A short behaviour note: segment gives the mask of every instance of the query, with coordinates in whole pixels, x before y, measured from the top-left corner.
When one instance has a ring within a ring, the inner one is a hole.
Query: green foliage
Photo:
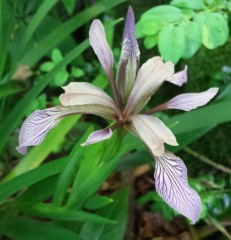
[[[141,18],[137,24],[137,36],[140,38],[144,38],[144,44],[145,48],[149,49],[156,46],[157,42],[160,54],[164,59],[166,61],[171,61],[176,64],[181,58],[187,59],[192,57],[198,50],[201,46],[201,42],[206,48],[213,49],[222,45],[227,41],[229,32],[228,25],[228,19],[227,14],[229,3],[225,1],[209,1],[204,3],[202,0],[189,1],[191,0],[172,0],[169,7],[169,5],[164,5],[155,7],[142,14]]]
[[[113,171],[125,171],[149,162],[153,167],[153,158],[137,138],[130,134],[124,136],[122,132],[114,131],[112,139],[87,147],[80,146],[95,128],[103,127],[108,123],[92,117],[71,116],[64,119],[55,128],[51,130],[42,144],[29,150],[26,156],[19,155],[15,150],[18,132],[24,118],[37,109],[42,109],[60,104],[57,97],[61,90],[60,86],[67,84],[69,80],[90,82],[107,91],[108,82],[103,71],[99,71],[99,64],[91,60],[96,57],[93,52],[85,52],[89,46],[88,37],[89,23],[97,16],[106,23],[106,34],[110,45],[117,47],[121,44],[113,40],[118,39],[113,25],[120,21],[114,18],[123,16],[116,6],[127,0],[118,0],[112,1],[104,0],[91,4],[86,1],[80,4],[74,0],[66,0],[20,1],[0,1],[0,118],[0,150],[1,154],[0,171],[1,176],[0,187],[0,231],[3,238],[26,240],[70,239],[81,240],[97,239],[102,240],[123,240],[128,214],[128,200],[129,192],[126,188],[119,189],[112,194],[103,194],[99,189]],[[144,39],[145,48],[150,49],[157,46],[164,59],[176,63],[181,59],[191,59],[203,44],[207,49],[214,49],[226,43],[229,34],[228,19],[231,9],[231,5],[228,1],[210,0],[174,0],[169,4],[148,9],[137,24],[137,36]],[[226,62],[221,71],[207,73],[209,84],[204,78],[204,84],[221,86],[219,95],[216,100],[207,106],[188,113],[178,113],[174,116],[165,114],[157,115],[171,128],[181,146],[169,150],[176,152],[179,151],[217,126],[231,121],[230,103],[231,105],[230,63]],[[218,227],[219,220],[231,214],[230,176],[226,174],[213,174],[210,170],[202,168],[199,174],[190,179],[190,185],[200,193],[203,203],[202,222],[212,218]],[[156,192],[149,192],[137,200],[137,204],[148,204],[152,212],[159,212],[170,221],[177,213],[172,210],[161,199]],[[24,74],[22,78],[15,77],[20,66],[25,66],[30,73],[30,78]],[[204,87],[199,82],[193,91],[202,91]],[[119,51],[112,49],[115,53],[115,62],[118,62]],[[122,32],[122,24],[117,28]],[[216,147],[215,143],[214,151],[220,152]],[[142,54],[143,60],[148,57]],[[189,169],[190,177],[193,170]],[[203,72],[205,66],[200,66]],[[192,74],[197,74],[196,69]],[[140,12],[138,7],[135,11]]]

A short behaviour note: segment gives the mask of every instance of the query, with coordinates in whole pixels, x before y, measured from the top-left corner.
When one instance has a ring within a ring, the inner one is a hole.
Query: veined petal
[[[27,153],[27,146],[34,146],[38,145],[42,142],[49,131],[58,124],[60,120],[64,117],[68,115],[79,114],[92,114],[101,116],[112,119],[114,118],[114,112],[108,108],[95,105],[83,105],[85,106],[65,107],[56,107],[50,108],[43,110],[37,110],[32,113],[25,121],[22,126],[20,130],[19,137],[19,145],[17,148],[18,152],[24,155]]]
[[[73,82],[63,88],[65,91],[65,93],[60,95],[60,100],[62,104],[62,105],[67,106],[84,105],[91,104],[95,104],[104,106],[112,109],[116,111],[116,106],[114,102],[110,96],[105,92],[99,88],[91,84],[83,82]]]
[[[163,63],[162,59],[159,57],[155,57],[151,59],[150,59],[145,63],[142,66],[138,72],[138,74],[133,88],[128,99],[126,107],[124,112],[126,116],[130,116],[129,115],[138,113],[144,106],[149,100],[153,94],[154,94],[167,78],[171,76],[174,72],[174,66],[171,62]]]
[[[139,65],[140,53],[138,44],[136,39],[134,14],[132,8],[133,7],[129,7],[127,14],[123,36],[122,50],[120,58],[119,65],[117,73],[117,78],[116,80],[118,89],[120,93],[122,99],[124,103],[125,102],[134,84],[134,83]]]
[[[142,116],[143,115],[135,115],[131,117],[130,116],[131,124],[127,126],[126,126],[131,132],[141,139],[151,152],[154,155],[159,156],[163,155],[164,151],[164,147],[163,142],[153,129]]]
[[[92,132],[87,139],[86,142],[82,143],[81,146],[85,146],[93,144],[99,142],[109,139],[112,135],[112,130],[110,128],[106,128],[104,129]]]
[[[174,146],[178,146],[178,144],[174,135],[168,127],[159,119],[155,117],[148,115],[142,114],[141,114],[134,116],[137,118],[150,128],[162,141],[170,145]],[[135,121],[137,121],[136,119]]]
[[[198,93],[190,93],[182,94],[177,96],[165,103],[156,108],[160,109],[159,110],[173,109],[177,109],[187,111],[189,111],[196,108],[204,105],[208,103],[217,93],[219,89],[217,88],[211,88],[206,91]]]
[[[100,20],[94,20],[91,25],[89,33],[89,40],[91,45],[101,64],[108,78],[108,79],[112,79],[113,71],[112,72],[114,60],[113,54],[109,45],[107,41],[104,28]]]
[[[171,207],[183,215],[191,220],[193,224],[199,220],[202,209],[202,204],[199,196],[196,191],[195,191],[188,185],[187,176],[187,170],[185,165],[181,159],[170,152],[166,152],[163,156],[159,157],[155,157],[156,161],[155,174],[154,172],[156,190],[158,193],[169,205]]]
[[[176,85],[181,86],[185,83],[187,82],[187,68],[188,70],[187,64],[184,69],[184,70],[181,71],[174,74],[168,78],[167,77],[166,81],[171,82],[171,83]]]

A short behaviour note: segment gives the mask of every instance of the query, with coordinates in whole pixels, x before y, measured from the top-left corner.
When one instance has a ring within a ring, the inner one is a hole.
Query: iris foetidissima
[[[174,146],[178,145],[175,137],[162,121],[150,115],[162,110],[175,109],[189,111],[207,103],[215,96],[218,90],[217,88],[211,88],[204,92],[198,93],[181,94],[166,102],[145,112],[141,112],[151,97],[166,80],[181,87],[187,80],[187,67],[178,73],[174,73],[174,65],[170,62],[164,63],[161,57],[152,57],[139,68],[140,53],[135,34],[135,23],[133,11],[131,7],[129,7],[126,19],[123,37],[122,48],[116,79],[114,81],[113,72],[113,66],[114,58],[111,50],[107,42],[103,25],[99,20],[94,20],[90,28],[89,37],[91,45],[100,62],[109,81],[110,86],[112,90],[114,99],[105,92],[97,87],[85,82],[73,82],[63,88],[65,93],[60,96],[61,105],[56,107],[34,111],[25,121],[20,131],[19,138],[19,145],[17,149],[21,154],[26,154],[28,146],[34,146],[41,143],[50,129],[56,126],[63,117],[74,114],[94,114],[113,121],[113,124],[102,130],[93,132],[82,146],[93,144],[108,139],[112,136],[113,130],[121,128],[131,132],[143,141],[156,161],[154,177],[156,190],[161,197],[174,209],[188,218],[194,223],[199,219],[202,207],[201,201],[199,196],[188,184],[186,167],[181,159],[164,149],[164,143]]]

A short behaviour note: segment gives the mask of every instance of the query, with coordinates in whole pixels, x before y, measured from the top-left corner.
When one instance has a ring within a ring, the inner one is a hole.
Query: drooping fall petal
[[[49,131],[58,124],[61,119],[66,116],[76,114],[92,114],[101,116],[113,119],[115,113],[108,108],[96,105],[83,105],[85,106],[79,105],[81,106],[69,107],[56,107],[50,108],[43,110],[37,110],[32,113],[25,121],[22,126],[20,130],[19,139],[19,145],[17,148],[18,152],[24,155],[27,153],[27,146],[35,146],[40,144],[44,139]]]
[[[135,114],[139,112],[150,99],[153,94],[154,94],[167,78],[171,76],[174,72],[174,67],[172,63],[171,62],[163,63],[162,59],[159,57],[155,57],[150,59],[145,63],[144,63],[138,72],[138,74],[133,88],[128,99],[124,112],[127,117],[131,114]]]
[[[65,93],[60,95],[60,100],[62,104],[62,105],[67,106],[84,105],[91,104],[95,104],[100,105],[116,110],[116,107],[113,100],[112,99],[108,94],[101,89],[91,84],[84,82],[73,82],[68,85],[62,88],[65,90]]]
[[[109,139],[112,135],[112,130],[110,128],[106,128],[104,129],[92,132],[87,139],[86,142],[82,143],[81,146],[85,146],[93,144],[99,142]]]
[[[208,103],[217,93],[219,89],[217,88],[211,88],[206,91],[198,93],[191,93],[181,94],[173,98],[167,102],[156,107],[157,110],[158,108],[158,111],[169,109],[177,109],[187,111],[189,111],[196,108],[204,105]]]
[[[111,81],[113,72],[112,72],[114,60],[113,54],[109,45],[106,38],[104,27],[100,21],[101,20],[94,20],[91,25],[89,35],[89,40],[91,45],[101,64],[109,80],[110,79]]]
[[[166,152],[163,156],[159,157],[155,157],[156,161],[155,174],[154,172],[156,190],[161,197],[174,209],[191,220],[193,224],[200,218],[202,208],[202,204],[199,196],[196,191],[195,191],[188,185],[187,176],[187,170],[185,165],[181,159],[170,152]]]
[[[178,72],[174,74],[168,78],[167,77],[166,81],[171,82],[171,83],[176,85],[181,86],[185,83],[187,82],[187,64],[183,70]]]
[[[133,11],[131,7],[129,7],[127,14],[123,36],[122,50],[121,53],[118,70],[117,73],[117,78],[116,80],[118,89],[122,98],[123,102],[125,102],[134,84],[134,83],[139,65],[140,52],[136,38],[135,27],[135,22],[134,15]]]

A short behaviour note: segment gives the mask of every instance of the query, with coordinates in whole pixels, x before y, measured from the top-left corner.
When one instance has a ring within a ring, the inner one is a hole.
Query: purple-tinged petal
[[[155,93],[168,77],[170,77],[174,72],[174,66],[171,62],[163,63],[162,59],[159,57],[155,57],[150,59],[145,63],[144,63],[138,72],[138,74],[133,88],[128,99],[124,112],[126,116],[130,116],[129,115],[138,113],[146,104],[150,99],[153,94]]]
[[[177,142],[175,137],[169,128],[159,119],[155,117],[148,115],[143,114],[139,114],[132,117],[130,118],[133,119],[133,123],[138,121],[142,122],[151,129],[149,130],[152,131],[164,142],[168,144],[173,146],[177,146],[179,145]]]
[[[101,64],[108,78],[108,79],[112,80],[113,70],[112,71],[113,67],[114,59],[113,54],[109,45],[107,41],[104,28],[100,20],[94,20],[91,25],[89,35],[89,40],[91,45]]]
[[[164,151],[164,147],[163,142],[159,136],[156,133],[150,124],[146,122],[142,115],[133,115],[135,116],[131,116],[130,119],[131,123],[127,125],[124,126],[129,130],[139,138],[140,138],[147,147],[152,154],[158,156],[159,156],[163,155]]]
[[[185,83],[186,83],[188,78],[187,77],[187,68],[188,70],[187,64],[184,69],[184,70],[178,72],[174,74],[165,80],[172,83],[173,84],[178,85],[176,86],[181,86]]]
[[[206,104],[217,94],[218,90],[218,88],[211,88],[206,91],[198,93],[190,93],[182,94],[177,96],[165,103],[160,106],[162,106],[161,108],[162,110],[169,109],[177,109],[187,111],[189,111],[198,107],[202,106]]]
[[[65,93],[60,95],[60,100],[63,106],[68,106],[83,105],[94,104],[101,105],[112,109],[115,111],[117,110],[116,106],[112,98],[105,92],[101,89],[91,84],[83,82],[73,82],[68,85],[62,88],[65,90]]]
[[[92,114],[100,116],[111,119],[115,119],[115,114],[111,109],[97,105],[90,105],[79,106],[69,107],[55,107],[43,110],[37,110],[32,113],[25,121],[22,126],[20,130],[19,137],[19,145],[17,148],[18,152],[24,155],[27,153],[27,146],[35,146],[40,144],[44,139],[49,131],[58,124],[60,120],[64,117],[69,115],[80,114]]]
[[[104,129],[92,132],[87,139],[86,142],[82,143],[81,146],[85,146],[93,144],[109,139],[112,135],[112,130],[110,128],[106,128]]]
[[[135,26],[135,22],[134,15],[132,7],[129,7],[127,14],[123,36],[123,39],[122,48],[116,80],[118,89],[120,93],[123,102],[126,102],[128,96],[134,84],[134,83],[139,65],[140,53],[138,44],[136,39]]]
[[[193,224],[199,220],[202,209],[202,204],[199,196],[196,191],[195,191],[188,185],[187,176],[187,170],[185,165],[181,159],[170,152],[166,152],[163,156],[159,157],[155,157],[156,161],[155,174],[154,172],[156,190],[158,193],[169,205],[171,207],[186,217],[190,219]]]

